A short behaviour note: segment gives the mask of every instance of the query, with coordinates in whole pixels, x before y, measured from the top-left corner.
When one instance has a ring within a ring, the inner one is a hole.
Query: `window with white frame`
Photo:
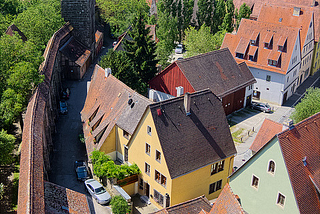
[[[278,195],[277,200],[277,204],[281,206],[282,207],[284,207],[285,201],[285,196],[279,192]]]
[[[150,165],[149,164],[145,162],[145,173],[150,176]]]
[[[253,174],[251,186],[257,189],[258,189],[259,182],[259,178],[254,175]]]
[[[145,148],[145,153],[149,155],[150,155],[151,147],[148,143],[144,144],[146,145]]]
[[[152,136],[151,135],[151,133],[152,131],[150,126],[147,126],[147,131],[148,135]]]
[[[271,76],[270,75],[266,75],[266,81],[270,82],[271,80]]]
[[[154,198],[153,198],[157,203],[163,207],[164,198],[162,194],[161,194],[156,190],[154,188]]]
[[[275,170],[275,162],[272,160],[270,160],[268,166],[268,172],[272,174],[274,174]]]
[[[161,155],[160,151],[156,150],[156,154],[155,159],[159,162],[161,162]]]
[[[162,175],[161,173],[156,170],[155,171],[155,181],[165,187],[166,187],[166,176]]]

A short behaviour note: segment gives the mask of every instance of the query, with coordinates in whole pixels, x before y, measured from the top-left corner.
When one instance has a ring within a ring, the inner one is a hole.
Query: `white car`
[[[87,190],[96,201],[100,204],[106,204],[111,201],[111,197],[109,194],[105,189],[99,182],[94,179],[89,179],[84,182]]]
[[[182,44],[178,44],[175,50],[175,53],[180,54],[182,54],[183,50],[183,48]]]

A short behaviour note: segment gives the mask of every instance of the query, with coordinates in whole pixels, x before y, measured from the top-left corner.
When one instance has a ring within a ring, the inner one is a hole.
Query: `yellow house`
[[[97,65],[94,70],[84,107],[81,113],[81,117],[83,124],[83,128],[87,152],[88,156],[95,149],[104,152],[114,160],[121,162],[125,160],[121,147],[127,144],[130,138],[137,126],[147,106],[153,102],[137,93],[112,75],[109,69],[106,70]]]
[[[148,196],[151,202],[156,205],[159,209],[170,206],[204,195],[210,200],[218,197],[222,188],[228,181],[228,176],[232,173],[233,157],[236,152],[221,102],[209,89],[155,103],[137,93],[110,74],[109,70],[105,70],[96,65],[90,85],[84,107],[81,113],[86,146],[88,155],[95,149],[104,152],[119,162],[131,164],[136,163],[142,172],[139,176],[139,182],[124,189],[130,194],[137,193]]]
[[[167,207],[204,195],[210,200],[218,197],[222,188],[228,181],[228,176],[232,173],[233,157],[236,152],[221,102],[209,89],[189,94],[187,93],[183,96],[170,99],[149,105],[130,140],[126,146],[128,153],[128,162],[137,164],[142,172],[139,179],[139,194],[148,196],[151,202],[159,208]]]

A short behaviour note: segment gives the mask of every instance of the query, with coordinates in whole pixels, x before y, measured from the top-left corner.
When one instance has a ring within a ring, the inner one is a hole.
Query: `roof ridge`
[[[151,109],[153,107],[155,106],[171,103],[177,102],[178,101],[185,98],[182,98],[185,96],[178,96],[180,97],[175,97],[165,100],[158,102],[151,103],[151,104],[149,105]],[[208,87],[207,89],[205,89],[193,92],[194,93],[188,93],[193,97],[197,95],[208,93],[210,93],[210,92],[216,96],[217,97]]]
[[[189,61],[195,59],[200,58],[204,56],[209,55],[218,54],[218,53],[226,51],[229,48],[225,47],[227,48],[224,48],[216,50],[211,51],[206,53],[202,53],[191,57],[186,58],[181,60],[175,61],[177,64],[184,63],[182,62]]]

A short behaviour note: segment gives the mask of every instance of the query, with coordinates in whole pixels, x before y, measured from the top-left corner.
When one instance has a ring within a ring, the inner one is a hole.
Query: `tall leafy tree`
[[[239,12],[237,8],[235,13],[236,21],[236,26],[237,30],[240,24],[241,19],[244,18],[249,18],[251,13],[251,10],[249,6],[244,3],[240,6],[239,10]]]
[[[200,54],[206,53],[215,50],[219,49],[222,43],[224,35],[225,35],[225,31],[220,31],[214,35],[210,33],[210,28],[206,26],[204,24],[199,28],[201,29],[197,30],[193,27],[191,27],[185,31],[185,35],[184,46],[185,44],[187,50],[186,55],[188,57],[194,56]]]
[[[124,40],[124,47],[130,60],[132,61],[134,71],[135,71],[141,80],[140,85],[141,83],[142,88],[138,90],[141,93],[145,93],[149,80],[154,77],[157,71],[156,65],[158,61],[157,62],[155,53],[156,49],[156,43],[151,39],[151,35],[149,35],[150,29],[145,27],[145,21],[143,20],[143,16],[140,12],[135,19],[132,26],[132,31],[127,31],[132,40]]]
[[[233,24],[234,16],[234,5],[232,0],[227,0],[226,3],[226,13],[221,26],[220,29],[223,29],[227,31],[228,32],[232,32],[234,28],[234,22]]]
[[[320,89],[318,88],[308,88],[304,97],[305,98],[302,98],[301,102],[296,105],[295,107],[295,111],[292,113],[291,118],[292,120],[293,118],[294,123],[297,123],[315,114],[316,113],[320,112]]]
[[[193,23],[192,24],[192,19],[194,4],[194,0],[184,0],[183,3],[183,32],[190,26],[188,25],[192,25]]]
[[[177,18],[173,18],[170,13],[170,10],[166,6],[164,2],[159,2],[157,6],[158,10],[157,35],[159,42],[157,43],[157,47],[156,51],[157,55],[157,59],[158,59],[160,64],[164,67],[169,64],[168,62],[168,58],[169,56],[172,52],[175,47],[175,41],[177,41],[178,30],[177,25]]]
[[[52,0],[44,0],[31,4],[30,4],[28,8],[18,15],[14,22],[21,31],[25,34],[29,41],[33,42],[43,52],[48,41],[52,36],[54,32],[58,30],[64,23],[64,21],[61,16],[60,11],[60,1]]]
[[[0,132],[0,166],[5,166],[11,164],[13,161],[13,157],[12,153],[14,149],[15,138],[13,135],[6,133],[8,132],[2,129]]]
[[[206,26],[210,26],[212,22],[213,14],[213,7],[214,5],[213,0],[199,0],[198,2],[198,6],[197,17],[198,25],[199,29],[203,24],[206,24]]]
[[[149,11],[149,7],[146,2],[147,1],[131,0],[116,0],[118,1],[110,0],[97,0],[96,3],[99,9],[100,14],[102,18],[105,22],[109,23],[112,28],[113,32],[115,35],[119,35],[123,33],[129,26],[132,22],[132,21],[137,14],[138,11],[142,12],[144,17],[147,17]]]
[[[178,28],[178,39],[179,43],[181,42],[182,38],[183,22],[182,6],[182,0],[178,0],[177,10],[177,14],[178,24],[177,22]]]
[[[109,50],[107,54],[101,58],[99,65],[104,68],[111,68],[112,74],[131,88],[136,90],[140,87],[136,84],[139,83],[139,78],[133,68],[132,62],[127,55],[125,51],[117,51]]]
[[[215,3],[214,4],[213,21],[211,27],[211,31],[212,33],[216,33],[221,28],[219,28],[222,24],[225,16],[226,14],[226,8],[225,1],[223,0],[217,0],[213,2]]]

